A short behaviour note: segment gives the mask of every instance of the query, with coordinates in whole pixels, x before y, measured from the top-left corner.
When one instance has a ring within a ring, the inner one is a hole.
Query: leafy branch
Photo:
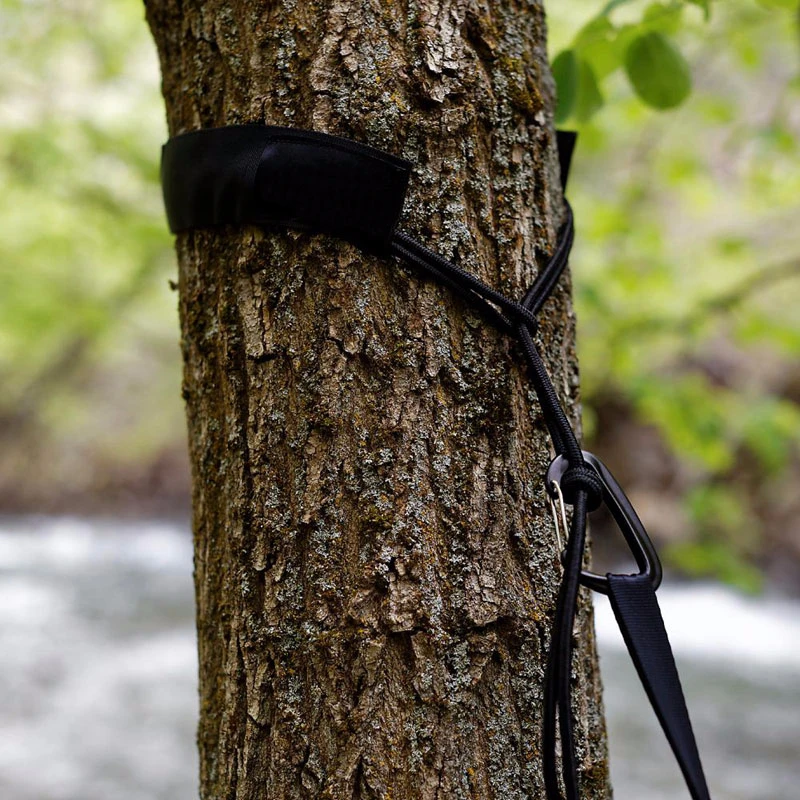
[[[689,97],[692,87],[691,67],[673,39],[684,25],[684,11],[688,5],[701,9],[705,22],[710,21],[712,9],[711,0],[675,0],[647,4],[637,22],[615,23],[613,14],[618,8],[636,4],[637,0],[611,0],[577,32],[570,46],[557,54],[551,64],[558,91],[556,123],[586,123],[605,105],[604,83],[614,72],[623,71],[636,96],[647,105],[658,110],[672,109],[680,105]],[[797,10],[797,0],[759,0],[759,5],[772,10]]]

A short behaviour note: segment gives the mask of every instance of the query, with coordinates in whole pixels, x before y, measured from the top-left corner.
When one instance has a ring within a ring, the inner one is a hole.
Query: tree
[[[556,541],[542,483],[550,452],[542,419],[513,344],[442,287],[328,237],[247,228],[182,233],[177,241],[184,378],[192,466],[200,694],[201,795],[205,798],[538,798],[544,795],[540,753],[544,661],[560,573]],[[401,4],[346,0],[295,3],[147,0],[147,16],[159,50],[170,133],[253,120],[338,133],[405,156],[415,164],[402,227],[511,296],[520,297],[553,246],[562,209],[553,126],[554,91],[546,59],[544,13],[540,1],[414,0]],[[590,604],[584,596],[575,630],[579,645],[573,668],[583,797],[607,797],[608,772]],[[540,345],[574,422],[580,411],[569,284],[565,279],[541,316]]]

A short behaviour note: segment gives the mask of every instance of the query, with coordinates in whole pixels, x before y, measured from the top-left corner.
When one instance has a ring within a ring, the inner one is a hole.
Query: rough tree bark
[[[252,229],[221,229],[178,237],[180,307],[193,482],[197,617],[199,643],[201,796],[208,799],[381,798],[386,800],[542,798],[541,729],[543,665],[561,568],[541,480],[550,458],[544,426],[514,346],[440,286],[330,238]],[[208,0],[147,0],[147,17],[159,49],[170,133],[229,123],[262,121],[338,133],[401,154],[416,164],[402,227],[512,296],[520,296],[553,246],[561,209],[552,117],[553,86],[546,62],[544,14],[540,0]],[[584,597],[576,629],[575,689],[580,771],[586,800],[608,796],[607,758],[590,608]],[[566,278],[542,317],[541,346],[573,420],[580,416],[569,283]]]

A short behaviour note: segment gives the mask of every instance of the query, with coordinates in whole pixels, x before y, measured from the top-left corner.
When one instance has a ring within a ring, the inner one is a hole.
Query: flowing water
[[[196,661],[193,628],[190,540],[184,527],[155,522],[129,524],[108,520],[28,518],[0,520],[0,799],[5,800],[178,800],[196,798]],[[745,599],[717,586],[664,588],[659,595],[682,675],[714,800],[798,800],[800,796],[800,603]],[[670,800],[689,796],[622,645],[607,603],[601,598],[596,608],[616,796],[624,800]]]

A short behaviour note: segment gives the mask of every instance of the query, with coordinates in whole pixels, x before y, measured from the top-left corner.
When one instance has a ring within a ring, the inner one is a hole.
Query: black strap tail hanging
[[[397,229],[412,166],[408,161],[360,143],[318,132],[254,124],[193,131],[170,139],[162,150],[162,181],[168,220],[173,232],[228,224],[280,226],[336,236],[380,257],[394,257],[421,270],[460,295],[503,332],[518,339],[556,454],[545,478],[546,489],[567,526],[566,503],[573,508],[562,561],[564,568],[552,630],[546,677],[543,737],[544,771],[548,800],[580,800],[571,697],[572,633],[580,585],[608,595],[628,649],[647,694],[679,764],[693,800],[710,800],[682,689],[655,593],[661,581],[661,564],[641,522],[613,476],[593,454],[582,451],[535,343],[537,316],[566,267],[574,236],[572,211],[565,199],[565,215],[553,254],[520,302],[507,297]],[[639,573],[597,575],[583,569],[587,515],[604,504],[618,525],[639,567]],[[576,134],[558,131],[557,142],[563,189],[567,181]]]

